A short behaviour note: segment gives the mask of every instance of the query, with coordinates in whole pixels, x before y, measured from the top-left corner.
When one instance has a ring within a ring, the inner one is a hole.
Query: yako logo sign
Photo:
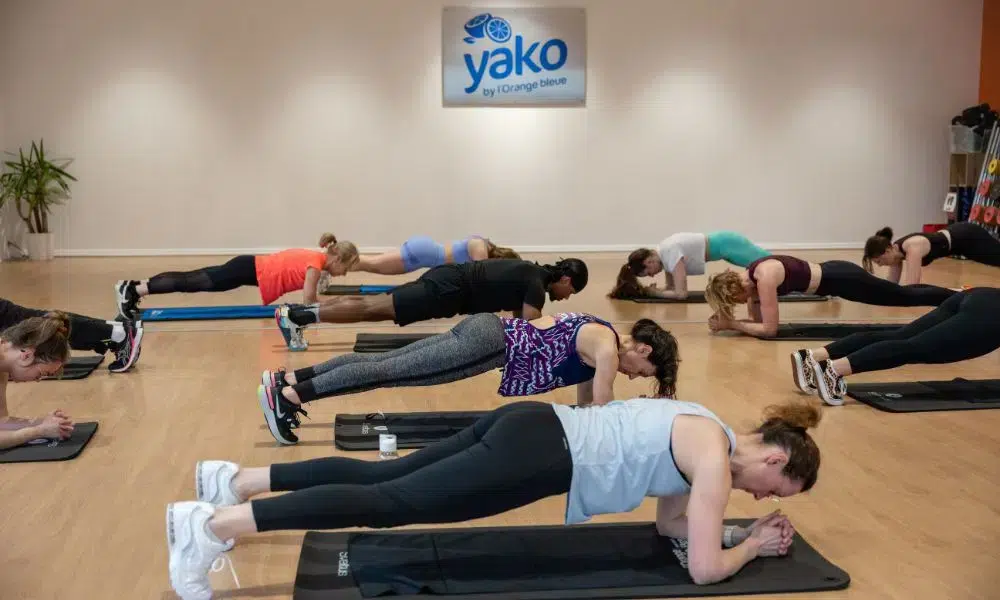
[[[490,50],[484,49],[477,55],[467,52],[462,56],[469,75],[469,84],[463,90],[470,94],[479,90],[487,72],[492,80],[502,81],[510,77],[545,71],[556,71],[565,65],[568,57],[568,48],[564,39],[552,38],[545,41],[526,41],[522,35],[515,35],[509,21],[488,13],[482,13],[467,21],[464,26],[466,36],[462,39],[471,46],[481,40],[504,45]],[[481,89],[482,93],[488,97],[503,93],[532,91],[540,87],[566,84],[566,77],[555,79],[551,78]],[[513,49],[508,46],[513,39]]]

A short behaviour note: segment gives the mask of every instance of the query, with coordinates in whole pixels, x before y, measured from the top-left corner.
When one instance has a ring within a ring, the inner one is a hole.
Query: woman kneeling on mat
[[[334,457],[250,469],[225,461],[202,461],[196,465],[197,500],[168,504],[166,514],[170,582],[183,599],[210,598],[209,568],[230,542],[257,532],[284,530],[326,530],[358,527],[389,528],[414,524],[455,523],[501,514],[548,497],[567,494],[565,524],[583,523],[593,516],[633,511],[647,497],[658,498],[656,526],[660,535],[687,539],[690,575],[697,585],[725,580],[758,556],[785,556],[795,533],[786,518],[775,511],[747,528],[724,526],[725,509],[732,489],[744,490],[758,499],[791,496],[811,489],[817,480],[821,452],[807,431],[821,420],[819,408],[799,403],[768,408],[763,422],[749,433],[738,434],[700,404],[665,399],[639,398],[580,408],[524,400],[495,409],[461,432],[395,460],[371,461]],[[251,501],[257,495],[279,491],[291,493]]]
[[[70,358],[69,333],[70,321],[68,316],[62,313],[49,313],[43,317],[30,317],[0,332],[0,449],[16,447],[38,439],[68,439],[73,431],[74,425],[70,417],[59,410],[37,419],[26,419],[9,416],[6,398],[6,386],[8,382],[21,382],[38,381],[43,377],[56,375]]]
[[[1000,288],[973,288],[955,294],[934,310],[898,330],[887,332],[865,332],[851,335],[816,350],[800,349],[791,355],[794,380],[799,389],[808,394],[819,395],[824,402],[830,405],[841,405],[846,392],[844,377],[853,374],[891,369],[908,364],[942,364],[958,362],[986,355],[1000,347],[1000,319],[997,315],[997,309],[1000,305]]]
[[[658,383],[657,396],[674,395],[679,360],[676,339],[652,320],[644,319],[634,324],[629,339],[621,340],[611,324],[588,314],[567,313],[530,320],[519,318],[503,318],[491,313],[479,313],[466,318],[447,332],[423,339],[389,352],[345,354],[315,366],[293,371],[264,371],[258,391],[258,399],[271,433],[280,444],[294,444],[299,440],[291,430],[297,425],[302,403],[333,396],[352,394],[385,387],[430,386],[462,380],[496,369],[503,370],[498,393],[506,397],[519,397],[544,393],[562,387],[577,385],[578,405],[604,404],[614,399],[613,385],[617,372],[634,377],[655,377]]]
[[[866,241],[863,258],[864,269],[874,272],[873,264],[890,268],[888,279],[903,285],[920,283],[922,267],[927,266],[939,258],[957,255],[991,266],[1000,266],[1000,242],[981,226],[971,222],[954,223],[935,233],[911,233],[892,243],[892,228],[884,227]]]
[[[744,268],[753,261],[771,255],[768,251],[757,246],[741,234],[729,231],[719,231],[706,234],[698,233],[676,233],[663,240],[656,249],[640,248],[629,255],[627,264],[621,268],[615,286],[609,295],[611,298],[626,299],[645,297],[684,299],[688,297],[687,275],[704,275],[706,262],[722,260]],[[639,282],[638,277],[652,277],[664,271],[666,288],[661,290],[654,285],[644,286]]]
[[[779,308],[778,297],[794,292],[840,297],[846,300],[880,306],[938,306],[958,291],[930,285],[902,286],[874,276],[854,263],[838,260],[814,263],[785,255],[775,255],[752,262],[742,274],[729,270],[711,277],[706,288],[706,299],[714,311],[708,322],[712,331],[733,330],[757,337],[772,337],[778,334]],[[733,311],[735,304],[747,302],[750,320],[736,320]]]
[[[318,243],[324,252],[305,249],[290,249],[268,255],[240,255],[223,264],[187,272],[164,272],[144,281],[122,280],[115,283],[118,311],[123,318],[132,319],[138,311],[138,304],[143,297],[151,294],[213,292],[229,291],[242,286],[255,286],[259,288],[262,304],[267,305],[289,292],[302,290],[306,304],[318,302],[317,289],[321,273],[343,277],[358,259],[357,247],[351,242],[338,242],[333,234],[325,233]]]
[[[498,246],[487,238],[479,236],[471,236],[455,241],[446,246],[426,236],[414,236],[405,241],[400,249],[372,256],[362,256],[351,270],[369,272],[387,275],[404,274],[423,268],[431,268],[447,264],[456,264],[496,258],[521,259],[513,249]]]

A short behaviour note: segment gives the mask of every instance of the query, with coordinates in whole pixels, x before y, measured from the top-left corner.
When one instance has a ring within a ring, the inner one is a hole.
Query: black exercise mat
[[[400,598],[435,595],[460,600],[516,599],[523,600],[651,598],[763,594],[826,591],[846,588],[851,581],[848,574],[821,556],[797,533],[787,557],[755,559],[729,579],[712,585],[694,585],[687,571],[687,541],[658,536],[653,523],[615,523],[605,524],[506,527],[450,528],[378,532],[307,532],[303,542],[293,592],[293,600],[358,600],[382,595]],[[751,519],[727,520],[727,524],[750,525]]]
[[[397,436],[397,449],[421,448],[455,434],[476,422],[480,418],[488,413],[484,411],[476,411],[464,412],[449,412],[379,413],[359,414],[339,414],[335,417],[334,428],[334,443],[338,449],[353,451],[379,449],[379,434],[393,434]]]
[[[896,413],[990,409],[1000,408],[1000,380],[969,380],[961,378],[951,380],[936,381],[871,383],[851,384],[847,385],[847,395],[878,410]]]
[[[767,340],[801,340],[805,341],[822,340],[836,340],[855,333],[896,330],[904,326],[903,324],[851,323],[788,323],[779,325],[776,337],[760,338]]]
[[[400,348],[420,340],[437,335],[437,333],[357,333],[356,340],[353,351],[357,353],[362,353],[385,352]]]
[[[648,297],[644,297],[630,298],[629,300],[639,303],[706,303],[705,292],[699,290],[697,291],[690,291],[686,299],[679,299]],[[824,302],[829,300],[829,296],[819,296],[811,294],[792,293],[778,297],[778,302]]]
[[[72,357],[64,366],[62,373],[59,375],[42,377],[42,381],[61,380],[73,380],[85,378],[91,374],[104,360],[105,356],[100,355],[81,357]]]
[[[0,463],[36,462],[49,461],[60,461],[72,459],[79,455],[91,439],[98,428],[98,422],[75,423],[74,430],[70,438],[64,441],[50,440],[41,443],[24,445],[0,451]]]

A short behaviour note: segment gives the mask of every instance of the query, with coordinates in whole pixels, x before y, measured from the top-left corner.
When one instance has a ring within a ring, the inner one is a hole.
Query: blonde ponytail
[[[710,277],[706,289],[706,300],[715,313],[719,313],[728,319],[734,319],[734,307],[738,302],[738,298],[743,294],[744,290],[739,274],[734,271],[727,269],[726,271]]]

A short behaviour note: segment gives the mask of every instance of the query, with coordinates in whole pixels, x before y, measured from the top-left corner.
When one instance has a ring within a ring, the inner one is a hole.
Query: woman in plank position
[[[285,530],[325,530],[357,527],[388,528],[414,524],[455,523],[501,514],[548,497],[567,493],[566,524],[583,523],[595,515],[628,512],[639,506],[647,496],[658,498],[656,528],[661,535],[688,540],[688,571],[696,584],[709,584],[728,578],[758,556],[785,556],[795,533],[786,518],[775,512],[744,528],[724,526],[725,509],[732,489],[747,491],[757,499],[791,496],[811,489],[817,480],[821,452],[807,430],[820,422],[819,408],[801,403],[770,407],[759,426],[744,434],[736,433],[709,410],[698,404],[658,398],[639,398],[586,407],[521,401],[495,409],[459,433],[393,461],[371,461],[334,457],[254,468],[223,461],[204,461],[196,465],[197,501],[170,503],[165,510],[171,586],[185,600],[210,599],[209,567],[229,543],[258,532]],[[253,497],[277,490],[290,493],[259,499]]]
[[[456,264],[497,258],[520,259],[519,255],[510,248],[498,246],[486,237],[473,235],[446,245],[440,243],[427,236],[414,236],[406,240],[399,249],[375,255],[361,256],[350,270],[369,272],[387,275],[405,274],[424,268],[431,268],[447,264]]]
[[[1000,289],[981,287],[956,293],[934,310],[898,330],[886,332],[866,332],[854,334],[814,350],[800,349],[791,355],[794,382],[803,392],[818,395],[828,405],[841,405],[846,394],[845,377],[853,374],[884,370],[910,364],[942,364],[958,362],[986,355],[1000,347],[1000,317],[996,314],[1000,303]]]
[[[32,419],[14,417],[9,414],[6,399],[7,382],[29,382],[57,374],[70,356],[69,336],[70,321],[68,315],[61,313],[49,313],[44,317],[28,317],[0,332],[0,449],[16,447],[37,439],[68,439],[74,430],[73,420],[61,410],[57,410],[43,417]]]
[[[633,326],[627,339],[623,341],[610,323],[585,313],[567,313],[530,320],[519,318],[503,318],[491,313],[479,313],[465,318],[451,330],[385,353],[355,353],[338,356],[324,363],[290,372],[284,370],[264,371],[258,391],[258,400],[270,431],[280,444],[294,444],[299,440],[291,430],[299,425],[297,412],[305,414],[301,404],[321,398],[358,393],[379,388],[440,385],[476,376],[498,368],[503,370],[498,392],[504,397],[520,397],[543,393],[562,387],[577,385],[577,405],[604,404],[614,399],[613,383],[618,372],[631,377],[655,377],[658,383],[657,396],[674,395],[679,360],[676,339],[652,320],[642,319]]]
[[[981,226],[971,222],[952,223],[944,229],[933,233],[911,233],[894,242],[892,228],[884,227],[866,241],[863,257],[864,269],[874,273],[874,265],[889,267],[888,279],[901,285],[920,284],[922,267],[927,266],[939,258],[957,255],[991,266],[1000,266],[1000,242]]]
[[[142,321],[108,321],[71,313],[58,313],[66,315],[70,323],[68,341],[70,348],[74,350],[91,351],[102,355],[110,351],[114,353],[115,359],[108,367],[109,371],[116,373],[128,371],[135,365],[139,357],[144,330]],[[52,313],[48,311],[21,306],[6,299],[0,298],[0,331],[34,317],[44,317]]]
[[[275,310],[275,319],[288,347],[295,352],[308,348],[303,336],[304,328],[318,322],[333,323],[373,322],[391,320],[399,326],[405,326],[416,322],[479,313],[510,311],[516,316],[531,319],[539,318],[547,297],[554,301],[562,301],[586,288],[589,277],[587,265],[580,259],[564,258],[549,266],[517,259],[499,259],[438,266],[428,270],[414,280],[394,288],[385,294],[366,296],[342,296],[314,305],[282,305]]]
[[[267,255],[240,255],[221,265],[208,267],[186,272],[163,272],[145,281],[121,280],[114,284],[119,315],[127,319],[135,318],[141,299],[150,294],[216,292],[228,291],[244,286],[255,286],[259,288],[262,304],[268,305],[289,292],[302,290],[305,303],[318,302],[318,286],[322,272],[332,276],[344,276],[359,258],[355,244],[345,241],[339,243],[333,234],[324,233],[319,240],[320,251],[305,249],[290,249]]]
[[[778,333],[779,309],[778,297],[793,292],[840,297],[847,300],[881,306],[938,306],[958,291],[927,285],[902,286],[876,277],[854,263],[838,260],[814,263],[785,255],[774,255],[751,262],[745,272],[739,273],[729,270],[711,277],[706,288],[706,299],[714,311],[708,322],[712,331],[733,330],[756,337],[773,337]],[[750,320],[736,320],[733,310],[735,305],[746,302]]]
[[[649,297],[684,299],[688,296],[688,275],[704,275],[707,262],[722,260],[744,268],[753,261],[771,255],[768,251],[756,245],[743,235],[732,231],[717,231],[708,233],[676,233],[664,239],[656,249],[640,248],[631,253],[626,264],[621,268],[615,286],[608,296],[618,299]],[[661,289],[653,285],[642,285],[637,277],[653,277],[661,272],[665,275],[665,287]]]

